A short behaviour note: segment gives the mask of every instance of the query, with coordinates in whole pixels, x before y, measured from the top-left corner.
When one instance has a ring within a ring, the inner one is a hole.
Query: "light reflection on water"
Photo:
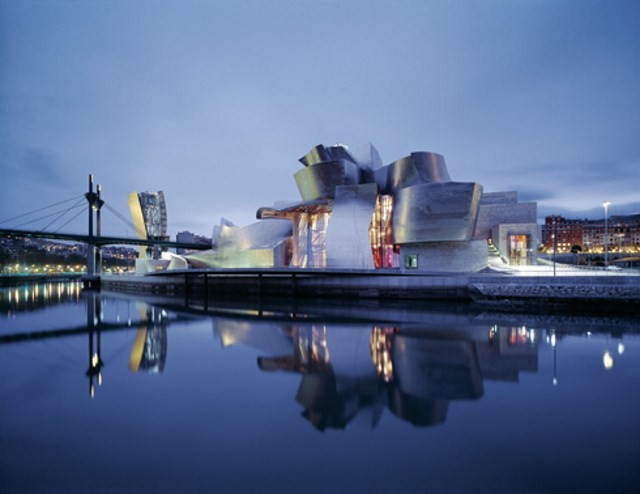
[[[640,392],[639,321],[633,318],[591,318],[572,315],[534,315],[479,312],[460,307],[347,305],[280,303],[255,305],[233,301],[184,304],[181,300],[142,300],[115,294],[82,293],[77,283],[0,290],[0,479],[3,492],[88,491],[196,492],[216,489],[228,492],[499,492],[633,491],[640,480],[638,474]]]

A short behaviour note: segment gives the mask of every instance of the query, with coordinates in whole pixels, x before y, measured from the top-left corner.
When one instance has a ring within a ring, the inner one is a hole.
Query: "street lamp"
[[[553,275],[555,278],[556,274],[556,245],[557,247],[556,241],[555,228],[555,224],[554,226],[554,233],[552,233],[553,257],[552,255],[553,271]]]
[[[608,265],[608,207],[612,204],[608,201],[603,202],[605,226],[604,237],[604,264],[606,268]]]

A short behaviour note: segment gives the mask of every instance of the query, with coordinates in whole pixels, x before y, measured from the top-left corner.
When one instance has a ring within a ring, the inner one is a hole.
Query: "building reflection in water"
[[[169,316],[165,310],[144,303],[140,304],[133,300],[112,300],[95,291],[83,291],[79,281],[51,283],[27,284],[17,287],[0,288],[0,314],[9,319],[15,319],[18,314],[56,305],[84,303],[86,307],[86,323],[75,324],[71,323],[65,327],[65,321],[60,321],[62,327],[54,327],[47,331],[35,331],[37,336],[25,332],[22,339],[19,335],[0,335],[0,344],[3,337],[11,341],[20,341],[24,339],[43,338],[45,334],[54,335],[58,333],[63,335],[86,333],[88,340],[88,364],[84,372],[89,382],[89,393],[92,399],[96,394],[96,388],[102,385],[105,362],[102,355],[102,342],[105,331],[122,330],[137,326],[139,328],[134,341],[129,364],[130,370],[136,373],[141,370],[149,372],[160,372],[164,370],[167,352],[167,327]],[[141,308],[137,317],[132,318],[131,309],[132,304]],[[110,310],[105,318],[105,304],[109,304]]]
[[[129,368],[132,372],[137,373],[141,370],[152,373],[163,372],[166,360],[167,352],[167,329],[168,319],[166,311],[152,306],[147,306],[145,313],[141,317],[142,321],[137,333],[132,349],[129,362]]]
[[[558,385],[558,349],[561,339],[567,335],[591,337],[591,332],[582,330],[534,329],[521,325],[485,325],[454,317],[440,327],[437,323],[371,325],[335,321],[328,323],[311,322],[298,315],[294,321],[284,314],[250,310],[233,312],[233,317],[212,317],[215,335],[223,348],[242,344],[259,351],[258,368],[265,372],[292,372],[301,376],[295,399],[303,408],[302,415],[319,430],[344,428],[356,421],[374,429],[386,410],[417,427],[435,425],[446,421],[450,403],[460,400],[477,400],[484,395],[484,380],[517,382],[521,372],[537,372],[539,343],[546,343],[552,350],[552,384]],[[78,282],[0,289],[0,308],[10,316],[45,305],[86,300],[86,326],[55,329],[64,335],[86,333],[88,338],[88,363],[85,373],[89,380],[89,392],[92,399],[103,380],[103,373],[106,363],[102,356],[104,332],[138,327],[129,356],[129,369],[133,372],[162,373],[166,365],[169,323],[183,319],[198,320],[192,315],[185,316],[131,299],[111,299],[95,292],[81,292]],[[610,326],[600,328],[597,322],[590,322],[601,337],[606,336],[601,365],[609,371],[624,352],[623,331],[610,335]],[[39,335],[0,335],[1,344],[44,336]],[[105,303],[109,306],[105,318]],[[140,309],[131,311],[131,305]]]
[[[129,370],[136,374],[141,370],[149,373],[159,373],[164,371],[167,353],[167,327],[169,319],[167,312],[163,309],[144,304],[139,314],[138,329],[133,343],[129,361]],[[99,293],[91,292],[87,295],[87,324],[89,343],[89,364],[86,374],[89,379],[89,390],[91,398],[95,398],[95,385],[102,386],[102,370],[105,364],[102,358],[101,337],[105,329],[118,329],[118,324],[105,323],[103,319],[103,300]],[[132,327],[131,315],[127,313],[126,322],[120,325],[121,329]],[[115,321],[119,321],[123,318],[117,312]]]
[[[167,312],[163,309],[144,304],[140,310],[137,333],[133,343],[129,361],[129,370],[136,374],[141,370],[150,373],[159,373],[164,371],[167,353],[167,327],[169,319]],[[101,333],[105,328],[114,329],[113,325],[103,322],[103,300],[99,293],[91,292],[87,296],[87,325],[89,341],[89,366],[86,373],[89,379],[89,390],[91,398],[95,398],[95,384],[102,386],[102,369],[105,365],[102,358],[101,339]],[[130,314],[127,314],[126,323],[121,324],[123,328],[132,326]],[[118,311],[115,321],[120,321],[122,317]]]
[[[214,329],[223,347],[236,344],[248,345],[268,354],[258,358],[258,367],[264,371],[285,371],[301,374],[301,379],[295,399],[304,408],[302,415],[319,430],[344,428],[357,419],[373,429],[378,423],[385,408],[398,417],[416,426],[429,426],[445,422],[451,401],[476,400],[484,395],[483,379],[517,381],[520,371],[537,371],[538,338],[534,329],[493,326],[488,333],[425,329],[400,330],[396,327],[375,326],[365,331],[360,327],[342,327],[313,324],[297,324],[283,326],[246,323],[214,319]]]

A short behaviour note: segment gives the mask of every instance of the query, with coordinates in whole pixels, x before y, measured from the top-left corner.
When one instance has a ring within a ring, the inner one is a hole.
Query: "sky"
[[[223,217],[241,226],[254,222],[257,208],[300,197],[292,175],[302,166],[297,160],[317,144],[375,145],[385,165],[418,150],[443,154],[452,180],[480,183],[487,192],[517,190],[521,201],[537,201],[539,219],[549,214],[603,218],[603,201],[610,201],[609,215],[640,213],[640,2],[616,0],[349,0],[0,0],[0,228],[43,228],[43,223],[20,224],[32,216],[6,220],[61,201],[58,211],[73,206],[87,189],[88,174],[93,174],[110,209],[103,208],[103,234],[134,236],[133,230],[113,212],[129,217],[127,195],[133,191],[165,191],[170,235],[186,230],[207,236]],[[85,234],[86,214],[70,219],[77,207],[48,229]]]

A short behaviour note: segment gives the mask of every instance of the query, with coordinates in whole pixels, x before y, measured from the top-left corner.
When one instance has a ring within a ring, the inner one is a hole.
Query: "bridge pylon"
[[[95,238],[101,236],[101,223],[100,210],[104,203],[100,196],[101,192],[101,186],[97,185],[97,192],[93,192],[93,175],[89,174],[89,189],[85,196],[88,202],[88,233],[87,256],[87,276],[98,276],[102,273],[101,251],[100,247],[96,245]],[[96,217],[97,235],[94,234],[94,214]]]

